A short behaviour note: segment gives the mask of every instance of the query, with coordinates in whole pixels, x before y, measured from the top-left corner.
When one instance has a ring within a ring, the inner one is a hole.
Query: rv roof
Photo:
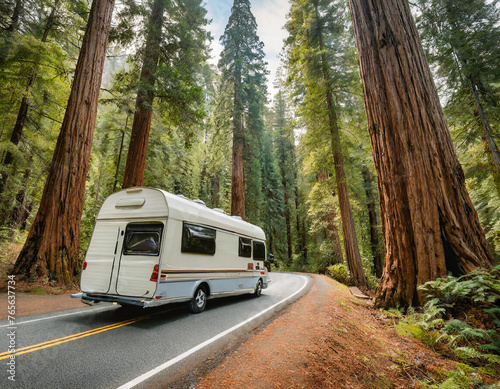
[[[97,216],[96,220],[123,219],[151,219],[166,218],[189,222],[218,228],[234,232],[262,240],[266,239],[263,230],[259,227],[227,214],[223,213],[216,209],[211,209],[197,202],[190,200],[183,196],[174,195],[161,189],[149,188],[130,188],[112,194],[104,202]]]

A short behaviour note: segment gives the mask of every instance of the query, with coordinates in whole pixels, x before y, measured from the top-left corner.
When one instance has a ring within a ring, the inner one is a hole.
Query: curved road
[[[272,317],[275,313],[307,292],[312,282],[308,276],[285,273],[271,273],[272,282],[258,299],[248,295],[209,301],[204,312],[196,315],[189,313],[185,304],[170,305],[148,309],[127,310],[108,303],[102,303],[93,307],[28,317],[19,318],[13,327],[6,321],[0,321],[0,358],[4,365],[0,378],[0,387],[31,388],[119,388],[146,387],[159,384],[183,376],[218,350]],[[15,333],[15,344],[17,351],[15,362],[15,382],[9,381],[8,364],[10,355],[7,351],[12,333]]]

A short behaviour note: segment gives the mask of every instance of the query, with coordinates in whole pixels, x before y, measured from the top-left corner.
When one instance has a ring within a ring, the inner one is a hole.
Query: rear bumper
[[[152,301],[151,299],[144,299],[140,298],[119,296],[111,295],[104,295],[92,293],[93,294],[83,292],[81,295],[81,301],[86,304],[90,305],[94,305],[102,301],[105,302],[110,302],[122,304],[127,305],[133,305],[143,307],[149,306]]]
[[[132,297],[113,295],[108,295],[93,293],[86,293],[84,292],[77,295],[81,295],[81,301],[86,304],[90,305],[94,305],[101,302],[109,302],[116,303],[124,305],[131,305],[145,308],[158,306],[163,305],[174,302],[182,302],[189,301],[191,298],[164,298],[146,299],[138,297]]]

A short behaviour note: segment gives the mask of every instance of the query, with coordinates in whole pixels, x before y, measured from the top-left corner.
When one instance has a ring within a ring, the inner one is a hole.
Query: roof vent
[[[219,208],[213,208],[214,211],[225,214],[226,215],[228,215],[223,209]]]
[[[205,202],[199,199],[196,199],[192,201],[198,204],[206,207],[206,206]]]
[[[177,196],[183,199],[190,200],[190,199],[185,196],[181,194],[177,194]]]
[[[241,216],[237,216],[236,215],[232,216],[232,217],[239,220],[243,220]]]
[[[115,206],[116,208],[129,207],[142,207],[145,203],[145,198],[123,198],[118,200]]]

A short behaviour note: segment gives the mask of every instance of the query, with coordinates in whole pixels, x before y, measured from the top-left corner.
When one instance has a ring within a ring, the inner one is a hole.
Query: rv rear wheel
[[[194,313],[198,313],[202,312],[205,308],[206,306],[207,294],[206,289],[204,285],[200,285],[197,289],[190,303],[190,310]]]
[[[263,284],[261,279],[259,279],[254,292],[254,296],[259,298],[262,292]]]

